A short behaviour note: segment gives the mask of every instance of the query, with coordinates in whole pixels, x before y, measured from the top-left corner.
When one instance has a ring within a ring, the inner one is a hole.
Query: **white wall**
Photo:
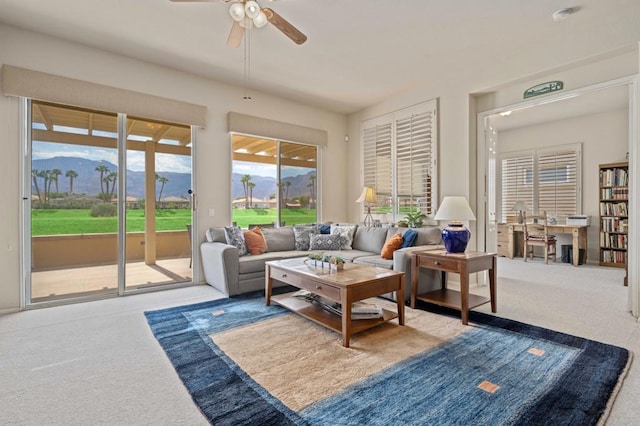
[[[599,198],[598,165],[604,163],[624,161],[628,148],[629,112],[627,108],[593,114],[503,131],[498,133],[498,153],[514,152],[546,147],[578,143],[582,143],[582,214],[591,215],[592,224],[588,231],[588,260],[597,262],[599,258],[598,244],[599,226]],[[571,237],[566,235],[558,235],[559,244],[571,244]]]
[[[199,131],[196,163],[198,185],[198,208],[197,212],[200,240],[204,240],[204,230],[209,227],[225,225],[231,223],[230,198],[231,154],[229,136],[226,130],[226,117],[229,110],[328,131],[329,146],[322,151],[320,193],[323,201],[321,220],[344,221],[347,215],[346,201],[347,197],[347,157],[344,153],[347,121],[345,116],[253,91],[251,101],[242,100],[242,88],[227,85],[182,72],[38,34],[0,25],[0,64],[7,64],[207,106],[208,127]],[[20,251],[19,222],[20,186],[21,178],[19,170],[18,103],[16,99],[0,96],[0,142],[3,154],[0,163],[4,178],[0,180],[1,213],[0,240],[0,312],[18,308],[20,297],[19,273]],[[215,208],[215,217],[208,217],[209,208]]]

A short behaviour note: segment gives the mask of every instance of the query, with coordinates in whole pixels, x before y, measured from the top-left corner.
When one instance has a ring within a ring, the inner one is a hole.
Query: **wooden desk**
[[[468,325],[469,310],[480,305],[490,302],[492,312],[496,312],[497,308],[496,279],[496,257],[495,253],[473,252],[467,252],[458,254],[448,253],[444,250],[433,250],[429,251],[415,251],[412,256],[412,276],[411,307],[415,308],[416,300],[421,300],[461,311],[462,324]],[[419,295],[417,295],[419,271],[420,267],[441,271],[441,289]],[[490,298],[476,295],[469,293],[469,273],[489,270],[490,290]],[[446,288],[446,272],[452,272],[460,274],[460,292]]]
[[[587,261],[587,235],[588,225],[549,224],[548,225],[549,232],[553,234],[571,234],[572,238],[573,256],[572,263],[575,267],[579,265],[579,249],[583,248],[585,253],[584,260]],[[524,233],[524,224],[508,223],[506,224],[498,224],[498,233],[503,232],[506,227],[507,241],[507,257],[512,259],[515,255],[523,252],[521,245],[522,238],[520,234]]]

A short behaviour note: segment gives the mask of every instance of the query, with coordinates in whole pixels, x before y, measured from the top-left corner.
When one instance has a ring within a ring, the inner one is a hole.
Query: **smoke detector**
[[[552,14],[552,18],[554,22],[556,22],[561,21],[566,19],[574,12],[574,8],[564,8],[556,11]]]

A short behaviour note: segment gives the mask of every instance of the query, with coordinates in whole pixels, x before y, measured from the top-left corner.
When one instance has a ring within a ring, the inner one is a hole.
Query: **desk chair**
[[[544,260],[545,264],[548,264],[548,257],[552,254],[552,260],[556,263],[556,241],[555,236],[548,233],[547,215],[545,210],[542,215],[534,215],[527,217],[526,212],[523,212],[524,226],[524,261],[526,262],[530,253],[532,260],[533,258],[533,251],[535,246],[539,246],[544,247]],[[528,223],[528,220],[533,220],[533,223]]]

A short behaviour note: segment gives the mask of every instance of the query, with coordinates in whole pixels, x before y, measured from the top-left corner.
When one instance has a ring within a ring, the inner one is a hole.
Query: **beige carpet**
[[[343,389],[389,366],[433,347],[460,334],[467,328],[458,319],[406,308],[406,326],[399,326],[396,320],[352,336],[350,348],[343,347],[341,335],[294,314],[256,323],[211,335],[213,340],[225,353],[266,390],[295,412],[327,396]],[[391,310],[396,306],[377,299],[372,302]]]

